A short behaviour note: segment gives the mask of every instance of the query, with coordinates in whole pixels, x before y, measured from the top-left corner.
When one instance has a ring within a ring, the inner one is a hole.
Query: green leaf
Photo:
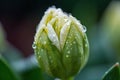
[[[44,80],[42,74],[42,73],[40,69],[41,68],[35,67],[34,68],[27,70],[22,73],[23,80]]]
[[[104,75],[102,80],[120,80],[120,68],[119,63],[117,63],[111,67],[105,74],[106,75]]]
[[[20,80],[18,76],[15,74],[7,63],[2,57],[0,54],[0,80]]]

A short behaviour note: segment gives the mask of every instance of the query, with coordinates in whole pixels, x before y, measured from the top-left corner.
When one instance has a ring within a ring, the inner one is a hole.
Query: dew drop
[[[37,57],[40,59],[41,57],[42,56]]]
[[[33,42],[32,47],[34,49],[36,49],[36,45],[35,42]]]
[[[69,19],[64,19],[65,22],[69,21],[67,20]]]
[[[66,58],[70,57],[68,56],[70,55],[66,55]]]
[[[69,44],[72,46],[72,43]]]
[[[85,44],[85,48],[86,47],[89,45]]]
[[[37,54],[40,55],[40,52]]]
[[[56,42],[55,38],[53,41]]]
[[[71,24],[67,23],[65,24],[68,26]]]
[[[66,41],[66,44],[68,44],[68,41]]]
[[[87,29],[83,24],[82,28],[83,26],[83,30],[81,31],[86,32],[87,30]]]
[[[70,54],[70,51],[66,52],[69,54]]]
[[[75,38],[76,39],[77,39],[76,35]]]
[[[42,39],[40,36],[40,41]]]
[[[40,50],[43,51],[43,49]]]
[[[54,39],[55,35],[55,34],[52,35]]]
[[[43,44],[46,44],[46,41],[44,41]]]

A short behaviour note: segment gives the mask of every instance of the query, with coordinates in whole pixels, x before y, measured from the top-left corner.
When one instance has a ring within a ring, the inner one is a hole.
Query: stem
[[[70,77],[70,78],[59,79],[57,78],[54,80],[74,80],[74,77]]]

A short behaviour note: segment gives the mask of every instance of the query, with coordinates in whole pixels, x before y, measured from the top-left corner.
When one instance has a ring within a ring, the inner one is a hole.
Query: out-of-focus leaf
[[[55,79],[49,76],[43,72],[42,72],[40,68],[36,66],[36,67],[33,68],[25,71],[21,73],[21,74],[23,78],[23,80],[53,80]]]
[[[14,65],[17,71],[20,72],[23,79],[24,80],[54,80],[54,79],[50,77],[46,74],[43,72],[42,71],[38,65],[36,58],[34,55],[31,56],[25,59],[18,61],[15,62]]]
[[[40,69],[37,67],[34,68],[26,71],[25,70],[22,74],[23,80],[44,80]]]
[[[22,53],[16,48],[11,44],[8,42],[7,42],[6,38],[6,34],[4,30],[4,28],[0,22],[0,52],[5,59],[5,60],[11,64],[11,62],[13,62],[22,58]]]
[[[3,58],[4,57],[6,61],[10,63],[10,64],[15,61],[21,60],[23,57],[21,52],[11,44],[10,43],[6,41],[5,44],[5,48],[3,52],[2,53]]]
[[[19,77],[15,74],[7,63],[2,57],[1,55],[0,57],[0,80],[20,80]]]
[[[82,80],[80,79],[85,80],[100,80],[101,79],[101,75],[102,77],[104,73],[108,68],[110,65],[111,67],[111,63],[109,64],[100,64],[100,63],[96,65],[89,65],[89,64],[78,74],[75,78],[75,80]],[[95,77],[95,75],[96,75],[96,76]]]
[[[58,80],[56,79],[55,79],[44,72],[42,72],[43,74],[44,79],[47,80]]]
[[[117,63],[111,67],[105,74],[106,75],[104,75],[102,80],[120,80],[120,68],[119,63]]]
[[[101,21],[102,30],[101,33],[102,39],[104,39],[104,42],[107,43],[108,43],[108,44],[111,48],[112,50],[113,48],[114,53],[117,57],[120,63],[120,48],[119,50],[120,46],[120,34],[119,36],[120,32],[120,1],[115,1],[117,0],[113,1],[112,1],[107,8],[104,14],[103,13],[103,17]]]
[[[0,22],[0,52],[4,51],[5,47],[5,35],[4,31],[2,27],[2,24]]]

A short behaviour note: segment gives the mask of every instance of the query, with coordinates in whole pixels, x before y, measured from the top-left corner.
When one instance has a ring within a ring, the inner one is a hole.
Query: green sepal
[[[79,32],[79,30],[74,26],[76,26],[75,24],[71,24],[70,31],[69,29],[69,34],[67,36],[66,42],[62,52],[63,56],[63,60],[62,60],[66,71],[65,73],[67,78],[69,77],[73,77],[75,75],[83,68],[84,65],[85,67],[86,61],[88,58],[89,45],[87,39],[86,40],[86,35],[82,34],[84,33]]]
[[[35,52],[38,62],[40,65],[40,66],[43,70],[44,71],[48,74],[54,77],[55,76],[60,78],[64,77],[64,71],[65,71],[62,65],[61,60],[61,54],[58,49],[54,46],[47,36],[47,34],[43,31],[41,35],[40,36],[39,40],[38,41],[35,45],[36,47]]]

